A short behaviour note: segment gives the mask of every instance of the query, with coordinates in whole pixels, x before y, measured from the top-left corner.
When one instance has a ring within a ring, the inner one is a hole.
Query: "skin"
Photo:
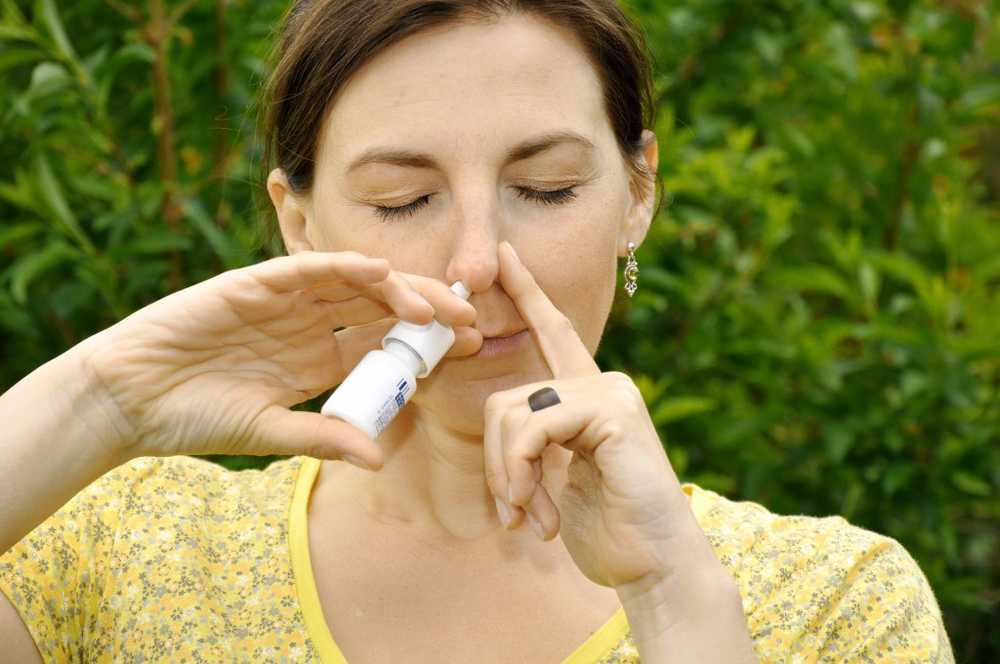
[[[500,243],[508,240],[549,299],[568,318],[591,355],[596,352],[615,294],[617,257],[626,256],[628,241],[640,245],[652,220],[652,192],[641,198],[618,148],[605,110],[598,76],[572,32],[533,17],[518,15],[491,24],[450,26],[413,35],[382,52],[356,72],[329,108],[318,144],[314,187],[304,195],[293,194],[281,169],[273,170],[266,183],[288,252],[353,250],[369,256],[386,258],[394,270],[468,285],[477,316],[473,327],[456,327],[457,343],[377,442],[385,452],[385,464],[376,474],[325,460],[315,493],[328,481],[346,485],[373,519],[416,534],[421,540],[457,546],[507,539],[484,471],[484,404],[492,393],[553,377],[535,339],[514,355],[493,359],[474,357],[483,337],[529,327],[499,281]],[[525,160],[504,164],[504,155],[513,146],[542,132],[572,129],[595,144],[591,153],[573,144],[560,144]],[[437,169],[372,163],[347,173],[349,162],[372,145],[426,152],[439,164]],[[550,495],[559,495],[572,452],[552,444],[544,454],[544,483]],[[576,198],[550,205],[520,197],[517,187],[551,191],[572,186]],[[373,206],[402,206],[429,194],[428,202],[413,213],[382,221]],[[546,544],[529,533],[518,541],[516,552],[537,556]],[[643,158],[654,173],[658,155],[655,135],[646,129]]]

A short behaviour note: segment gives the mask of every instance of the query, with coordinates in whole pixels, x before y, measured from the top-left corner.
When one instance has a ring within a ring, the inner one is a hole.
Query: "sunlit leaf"
[[[652,413],[652,419],[656,426],[701,413],[711,411],[717,407],[715,400],[709,398],[694,396],[680,396],[668,398],[660,402]]]

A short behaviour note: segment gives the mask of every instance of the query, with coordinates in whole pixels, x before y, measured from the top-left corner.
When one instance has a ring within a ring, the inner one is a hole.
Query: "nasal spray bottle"
[[[379,436],[416,391],[416,379],[428,376],[455,341],[453,329],[434,320],[424,326],[401,320],[381,340],[382,349],[369,351],[322,406],[321,412],[324,416],[340,418],[364,431],[373,440]],[[468,300],[470,293],[461,281],[456,281],[449,289],[463,299]]]

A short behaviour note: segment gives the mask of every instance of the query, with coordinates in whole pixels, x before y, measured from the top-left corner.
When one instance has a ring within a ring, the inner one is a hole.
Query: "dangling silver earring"
[[[624,276],[626,281],[625,288],[630,298],[632,297],[637,288],[637,280],[639,272],[638,265],[634,254],[635,242],[628,242],[628,259],[624,269]]]

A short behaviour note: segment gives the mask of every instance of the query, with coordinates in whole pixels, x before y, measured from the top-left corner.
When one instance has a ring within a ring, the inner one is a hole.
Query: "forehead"
[[[322,163],[324,153],[345,164],[372,142],[396,144],[439,153],[452,147],[468,153],[470,145],[483,149],[506,150],[509,145],[539,131],[570,130],[587,136],[597,145],[610,133],[598,75],[572,32],[536,17],[517,15],[482,24],[452,24],[417,33],[387,48],[360,68],[339,92],[326,115],[317,157]]]

